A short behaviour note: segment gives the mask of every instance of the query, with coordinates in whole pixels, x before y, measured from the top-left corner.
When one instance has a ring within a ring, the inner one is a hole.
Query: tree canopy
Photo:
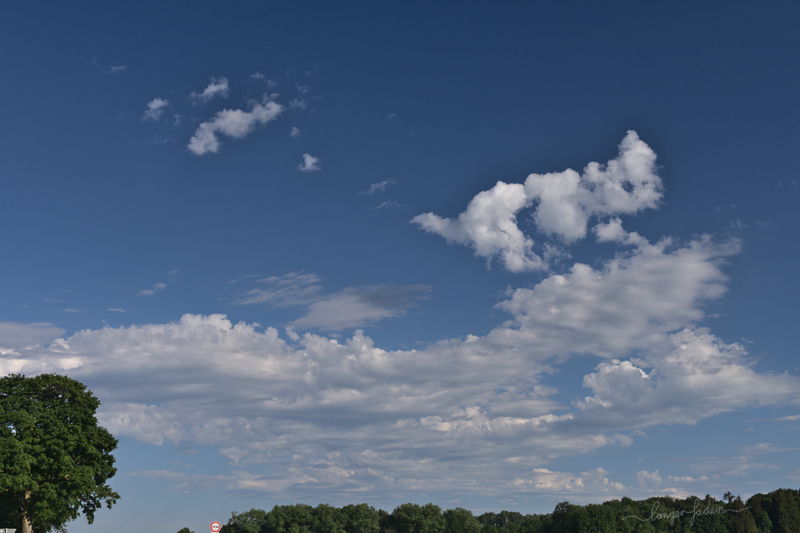
[[[44,374],[30,378],[20,375],[10,375],[0,379],[0,521],[27,533],[63,530],[66,523],[83,513],[89,523],[93,522],[95,511],[105,503],[110,508],[120,496],[106,483],[115,473],[113,451],[119,443],[107,430],[99,425],[95,415],[100,402],[83,384],[68,377],[54,374]]]

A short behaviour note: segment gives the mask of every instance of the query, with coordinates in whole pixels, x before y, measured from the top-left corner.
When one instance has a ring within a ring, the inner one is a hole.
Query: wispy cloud
[[[377,193],[383,192],[390,186],[396,184],[395,180],[391,179],[386,179],[379,182],[373,183],[365,190],[359,192],[359,194],[370,195]]]
[[[273,276],[258,280],[259,286],[246,292],[239,297],[234,299],[232,303],[240,305],[267,304],[274,307],[303,305],[314,301],[321,289],[320,280],[316,275],[299,272],[293,272],[282,276]]]
[[[290,137],[293,138],[299,138],[302,134],[301,130],[300,129],[296,127],[292,127],[292,129],[290,133]]]
[[[315,157],[308,153],[303,153],[303,161],[298,167],[299,170],[305,172],[315,172],[321,170],[321,166],[319,163],[319,157]]]
[[[137,295],[145,297],[154,295],[158,292],[163,291],[166,287],[166,283],[155,283],[151,288],[138,291]]]

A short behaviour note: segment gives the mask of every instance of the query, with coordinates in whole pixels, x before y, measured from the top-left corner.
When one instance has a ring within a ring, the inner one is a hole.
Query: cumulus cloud
[[[168,100],[160,98],[155,98],[147,104],[147,109],[144,114],[142,120],[145,121],[149,120],[158,121],[160,120],[164,112],[166,107],[170,105]]]
[[[304,172],[309,172],[320,171],[321,167],[319,163],[319,158],[311,155],[312,154],[304,153],[303,156],[303,161],[299,166],[298,164],[298,169]]]
[[[229,83],[227,78],[223,77],[216,79],[211,77],[211,81],[202,93],[192,92],[189,97],[197,104],[205,103],[217,96],[224,98],[227,98],[229,91]]]
[[[428,232],[440,235],[450,242],[474,247],[475,254],[489,260],[499,255],[506,269],[515,272],[546,269],[546,264],[533,250],[533,240],[523,234],[517,225],[516,213],[528,204],[523,185],[499,182],[492,189],[480,193],[472,199],[467,209],[456,220],[440,217],[432,213],[415,216],[412,221]]]
[[[525,208],[533,207],[533,220],[541,233],[555,236],[567,244],[585,237],[590,218],[635,213],[644,209],[657,207],[662,195],[662,182],[655,172],[656,154],[630,130],[620,144],[618,156],[604,165],[596,162],[589,163],[581,174],[571,169],[558,173],[530,174],[523,184],[499,182],[491,189],[475,196],[463,213],[456,219],[444,218],[432,213],[419,214],[412,221],[428,232],[440,235],[449,242],[472,247],[477,255],[488,260],[499,258],[507,269],[513,272],[520,272],[547,269],[547,263],[534,249],[534,241],[522,232],[517,223],[517,214]]]
[[[197,155],[203,155],[210,152],[217,153],[220,145],[219,136],[221,134],[236,139],[243,138],[249,134],[257,127],[276,119],[283,111],[284,107],[265,96],[261,103],[254,103],[249,111],[226,109],[219,112],[209,121],[201,123],[189,143],[188,147],[191,152]]]
[[[299,138],[302,134],[301,130],[300,129],[296,127],[292,127],[292,129],[290,133],[290,137],[293,138]]]

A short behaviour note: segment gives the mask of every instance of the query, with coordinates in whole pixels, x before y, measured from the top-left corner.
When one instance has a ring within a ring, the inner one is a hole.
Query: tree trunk
[[[31,491],[26,491],[24,499],[22,509],[22,533],[33,533],[32,521],[29,512],[29,501],[30,503]]]

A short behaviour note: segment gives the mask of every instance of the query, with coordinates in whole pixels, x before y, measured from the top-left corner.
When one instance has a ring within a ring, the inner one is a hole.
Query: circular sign
[[[215,521],[210,524],[210,530],[215,533],[218,533],[221,529],[221,525],[219,522]]]

